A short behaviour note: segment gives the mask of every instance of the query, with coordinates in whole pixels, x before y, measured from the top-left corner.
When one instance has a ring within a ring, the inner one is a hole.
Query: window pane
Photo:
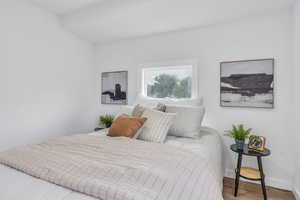
[[[191,98],[192,88],[192,66],[180,66],[176,67],[165,67],[153,69],[144,69],[144,90],[145,94],[149,97],[156,98],[174,98],[178,99],[183,98]]]

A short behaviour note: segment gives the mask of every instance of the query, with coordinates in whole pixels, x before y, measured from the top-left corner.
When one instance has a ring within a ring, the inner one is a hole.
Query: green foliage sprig
[[[163,73],[159,75],[154,78],[154,83],[147,86],[147,96],[155,98],[189,98],[191,97],[191,93],[192,77],[190,76],[181,79],[177,76]]]
[[[111,125],[113,123],[114,117],[113,115],[103,115],[105,116],[100,116],[100,125]]]
[[[250,133],[251,133],[252,129],[250,128],[246,130],[244,127],[245,126],[241,124],[239,125],[232,125],[232,130],[228,132],[230,133],[228,133],[224,135],[232,138],[233,138],[237,140],[241,140],[244,141],[248,138]]]

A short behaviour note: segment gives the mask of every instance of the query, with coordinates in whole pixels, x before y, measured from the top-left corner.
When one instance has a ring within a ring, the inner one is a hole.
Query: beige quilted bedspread
[[[50,140],[43,143],[22,147],[16,148],[0,153],[0,163],[11,167],[33,176],[64,187],[104,200],[212,200],[219,200],[223,199],[216,177],[210,169],[209,164],[206,160],[193,153],[183,149],[161,144],[152,143],[121,137],[115,138],[86,135],[77,135],[75,136],[63,137]]]

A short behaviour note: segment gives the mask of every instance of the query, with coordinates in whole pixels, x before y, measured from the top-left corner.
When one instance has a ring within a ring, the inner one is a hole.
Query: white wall
[[[96,104],[95,91],[96,82],[94,76],[93,60],[94,56],[92,46],[76,38],[62,29],[55,16],[29,4],[25,1],[5,0],[0,1],[0,123],[0,149],[4,149],[10,147],[42,140],[46,138],[91,130],[94,124],[92,111]]]
[[[294,169],[293,157],[290,152],[290,145],[289,137],[291,133],[287,129],[286,125],[289,119],[289,107],[291,103],[292,47],[292,19],[290,10],[286,10],[281,13],[248,19],[243,19],[230,23],[212,26],[194,30],[164,34],[116,43],[97,47],[98,93],[100,97],[100,76],[102,71],[122,70],[129,69],[129,103],[133,102],[138,88],[137,84],[138,69],[142,63],[189,59],[197,59],[199,66],[199,92],[204,98],[207,113],[205,121],[209,125],[219,130],[222,135],[233,124],[242,123],[254,129],[255,134],[267,136],[267,147],[272,150],[272,155],[263,160],[268,183],[274,186],[290,189],[292,188],[292,177]],[[275,58],[275,109],[220,108],[219,103],[219,62],[226,61],[260,58]],[[228,150],[230,144],[234,142],[230,139],[224,137],[225,147],[227,175],[231,176],[236,163],[236,155]],[[120,107],[99,105],[99,113],[114,112]],[[245,163],[256,167],[256,160],[252,158],[245,159]]]
[[[295,136],[295,146],[294,146],[296,151],[294,156],[295,160],[296,168],[295,172],[294,187],[295,194],[298,198],[298,200],[300,200],[300,175],[299,171],[300,167],[300,150],[299,145],[300,141],[299,126],[300,120],[299,116],[300,108],[299,101],[300,103],[300,91],[299,93],[300,78],[299,73],[300,75],[300,4],[299,0],[297,0],[294,9],[294,76],[293,91],[294,97],[293,95],[294,102],[292,112],[293,110],[292,116],[294,116],[294,126],[292,126],[292,131],[294,132]]]

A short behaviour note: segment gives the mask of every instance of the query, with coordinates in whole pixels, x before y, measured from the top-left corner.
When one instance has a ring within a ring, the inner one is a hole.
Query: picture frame
[[[101,104],[122,105],[127,105],[128,103],[128,71],[114,71],[110,72],[102,72],[101,77]]]
[[[253,136],[250,136],[248,144],[248,149],[252,151],[263,152],[265,148],[266,142],[266,138],[262,136],[257,136],[251,135]]]
[[[275,58],[268,58],[266,59],[242,60],[236,61],[220,62],[220,107],[226,107],[262,108],[273,109],[274,107],[274,72]]]

